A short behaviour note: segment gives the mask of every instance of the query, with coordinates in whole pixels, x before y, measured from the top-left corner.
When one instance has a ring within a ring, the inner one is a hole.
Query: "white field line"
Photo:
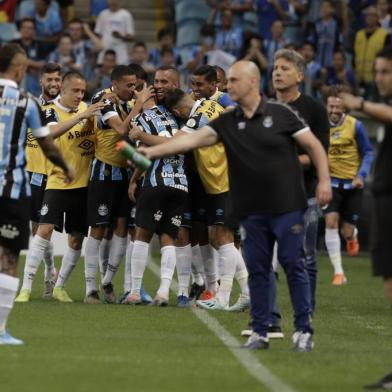
[[[261,383],[265,385],[271,392],[294,392],[294,389],[280,380],[279,378],[274,375],[261,363],[253,352],[246,350],[240,348],[240,342],[223,327],[215,317],[211,316],[211,312],[201,309],[192,307],[191,310],[198,319],[203,322],[208,329],[213,332],[230,351],[234,356],[248,372],[250,374]],[[160,279],[160,269],[151,258],[148,263],[148,268]],[[177,283],[174,279],[171,286],[171,290],[175,293],[177,293],[178,287]]]

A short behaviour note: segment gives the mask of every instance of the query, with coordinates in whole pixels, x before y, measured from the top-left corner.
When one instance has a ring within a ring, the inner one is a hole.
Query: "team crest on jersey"
[[[163,214],[161,210],[159,210],[155,213],[154,214],[154,219],[157,223],[158,222],[161,220]]]
[[[263,126],[267,128],[269,128],[273,125],[273,121],[272,116],[266,116],[263,121]]]
[[[99,204],[98,210],[98,214],[103,217],[103,216],[107,216],[108,214],[108,208],[105,204],[101,204],[100,206]]]
[[[220,209],[216,209],[216,215],[219,216],[223,216],[224,212],[224,210],[219,208]]]
[[[340,132],[334,132],[332,138],[333,136],[334,141],[335,140],[339,139],[340,135]]]
[[[85,139],[85,140],[81,142],[78,146],[79,147],[85,150],[88,150],[92,148],[94,144],[91,140]]]
[[[19,236],[20,234],[19,230],[16,227],[9,224],[8,225],[4,224],[1,228],[0,226],[0,236],[4,238],[12,240]]]
[[[244,130],[246,127],[246,123],[244,122],[239,122],[238,125],[238,130]]]
[[[135,218],[136,214],[136,207],[134,207],[131,209],[130,216],[131,218]]]
[[[47,204],[43,204],[41,208],[40,213],[41,216],[45,216],[47,214],[49,209]]]
[[[186,124],[186,126],[190,128],[194,128],[196,125],[196,120],[192,118],[188,120]]]
[[[181,225],[182,219],[181,221],[181,216],[175,216],[171,218],[171,222],[174,226],[179,227]]]

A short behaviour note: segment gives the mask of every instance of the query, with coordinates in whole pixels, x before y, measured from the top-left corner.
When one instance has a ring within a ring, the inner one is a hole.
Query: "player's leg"
[[[346,242],[347,254],[350,256],[357,256],[359,251],[358,232],[357,226],[361,210],[363,191],[363,189],[351,189],[345,191],[345,196],[341,211],[343,223],[342,228],[342,234]]]
[[[29,199],[23,198],[16,200],[4,197],[0,197],[0,226],[3,230],[0,230],[0,344],[15,345],[24,344],[22,341],[11,336],[6,329],[8,318],[13,306],[18,287],[19,281],[17,277],[17,264],[20,250],[28,248],[29,234]]]
[[[113,228],[111,227],[105,227],[105,229],[103,237],[99,245],[99,258],[98,263],[101,277],[101,281],[102,281],[105,275],[107,268],[112,241],[113,235]]]
[[[325,243],[330,260],[334,270],[334,277],[332,283],[334,285],[341,285],[347,282],[342,265],[341,246],[341,242],[339,232],[340,211],[343,199],[343,190],[333,188],[333,198],[324,212],[325,216]]]
[[[189,307],[189,291],[191,272],[192,254],[192,250],[190,242],[191,220],[187,218],[187,214],[184,214],[182,224],[178,231],[178,237],[175,244],[176,246],[176,267],[178,283],[178,289],[177,298],[179,307]]]

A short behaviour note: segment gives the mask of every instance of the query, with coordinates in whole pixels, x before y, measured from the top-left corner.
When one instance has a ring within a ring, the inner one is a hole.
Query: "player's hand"
[[[155,90],[153,86],[149,86],[145,83],[144,82],[142,90],[134,92],[135,95],[137,100],[141,102],[144,105],[146,102],[155,98]]]
[[[83,119],[87,119],[95,115],[98,115],[100,110],[104,108],[105,105],[104,102],[100,101],[96,103],[89,106],[85,111],[81,113],[81,118]]]
[[[153,147],[148,147],[142,146],[138,148],[137,147],[137,152],[141,153],[149,159],[154,159],[153,152]]]
[[[361,97],[357,97],[351,94],[342,92],[342,93],[338,94],[347,110],[359,110],[361,106],[362,100],[362,98]]]
[[[328,204],[332,198],[332,190],[331,185],[329,180],[324,180],[326,181],[319,181],[316,190],[316,196],[319,206],[322,207]]]
[[[132,202],[136,203],[136,199],[135,195],[137,187],[137,183],[131,181],[128,188],[128,194],[129,198]]]
[[[75,176],[75,172],[73,168],[68,167],[68,170],[64,171],[65,178],[64,181],[67,184],[71,183],[74,180]]]
[[[352,182],[352,187],[355,189],[362,189],[364,186],[364,181],[363,179],[359,177],[355,177]]]
[[[139,141],[141,138],[141,136],[143,133],[138,126],[133,123],[131,123],[132,127],[128,134],[129,139],[134,142]]]
[[[119,104],[120,100],[118,96],[114,92],[110,92],[105,94],[101,97],[100,101],[108,100],[114,104]]]

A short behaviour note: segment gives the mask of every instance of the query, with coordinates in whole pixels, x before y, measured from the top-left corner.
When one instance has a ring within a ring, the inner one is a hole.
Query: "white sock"
[[[203,274],[204,272],[204,266],[202,258],[200,251],[199,245],[196,245],[192,247],[192,261],[191,265],[192,273],[192,281],[201,286],[204,284]]]
[[[125,261],[124,278],[124,292],[126,292],[131,291],[132,283],[131,266],[132,254],[134,242],[129,238],[128,245],[127,245]]]
[[[248,272],[243,258],[241,253],[237,248],[237,254],[238,252],[237,259],[235,277],[240,287],[241,293],[243,295],[245,295],[249,296],[248,277]]]
[[[97,291],[96,278],[97,269],[99,261],[99,253],[100,245],[101,241],[89,236],[86,242],[84,262],[85,272],[86,292],[86,296],[93,291]]]
[[[161,275],[160,286],[157,292],[158,295],[167,299],[169,296],[170,285],[172,280],[176,264],[176,253],[175,246],[169,245],[171,246],[165,246],[161,248]]]
[[[192,249],[190,244],[183,247],[175,247],[176,253],[176,266],[178,283],[179,285],[178,296],[182,295],[188,297],[189,295],[189,284],[191,272]]]
[[[79,259],[81,254],[81,250],[75,250],[69,247],[68,246],[65,254],[64,254],[61,265],[58,278],[55,285],[55,288],[63,287],[65,284],[76,265],[76,264]]]
[[[120,263],[126,252],[128,237],[120,237],[114,234],[112,240],[109,257],[109,261],[105,275],[102,284],[105,285],[112,282],[112,281]]]
[[[325,242],[329,257],[333,266],[335,274],[342,274],[344,273],[342,265],[341,250],[341,243],[339,235],[338,229],[329,229],[325,228]]]
[[[274,271],[277,271],[278,267],[278,262],[279,264],[278,257],[278,245],[276,240],[274,246],[273,250],[272,267]]]
[[[40,237],[37,234],[33,239],[26,257],[26,261],[24,271],[24,275],[22,289],[26,289],[31,291],[32,285],[34,278],[42,259],[43,259],[46,250],[49,245],[49,241]]]
[[[218,265],[219,267],[219,262],[220,258],[219,253],[215,248],[211,246],[212,251],[212,255],[214,262],[217,267],[217,281],[220,280],[220,273]]]
[[[147,264],[148,258],[149,244],[145,242],[136,240],[133,245],[131,269],[132,287],[132,294],[140,294],[140,290],[142,283],[143,275]]]
[[[214,259],[211,245],[207,244],[208,245],[203,245],[199,246],[203,262],[206,279],[206,290],[213,292],[217,292],[217,266]]]
[[[10,313],[13,307],[14,301],[18,288],[19,283],[19,279],[5,274],[0,273],[0,334],[4,332],[6,328],[6,324]]]
[[[44,281],[51,281],[52,279],[53,272],[55,267],[54,264],[53,250],[53,246],[52,242],[49,242],[44,254],[43,258],[45,263]]]
[[[222,305],[226,306],[229,304],[231,291],[232,290],[233,280],[235,274],[238,256],[237,253],[238,252],[233,243],[229,243],[222,246],[218,249],[219,257],[218,269],[220,274],[220,285],[217,294],[217,298]]]
[[[109,256],[111,247],[112,239],[108,240],[104,238],[103,238],[100,245],[99,252],[99,268],[101,276],[101,281],[103,281],[107,268],[107,267],[109,260]]]

